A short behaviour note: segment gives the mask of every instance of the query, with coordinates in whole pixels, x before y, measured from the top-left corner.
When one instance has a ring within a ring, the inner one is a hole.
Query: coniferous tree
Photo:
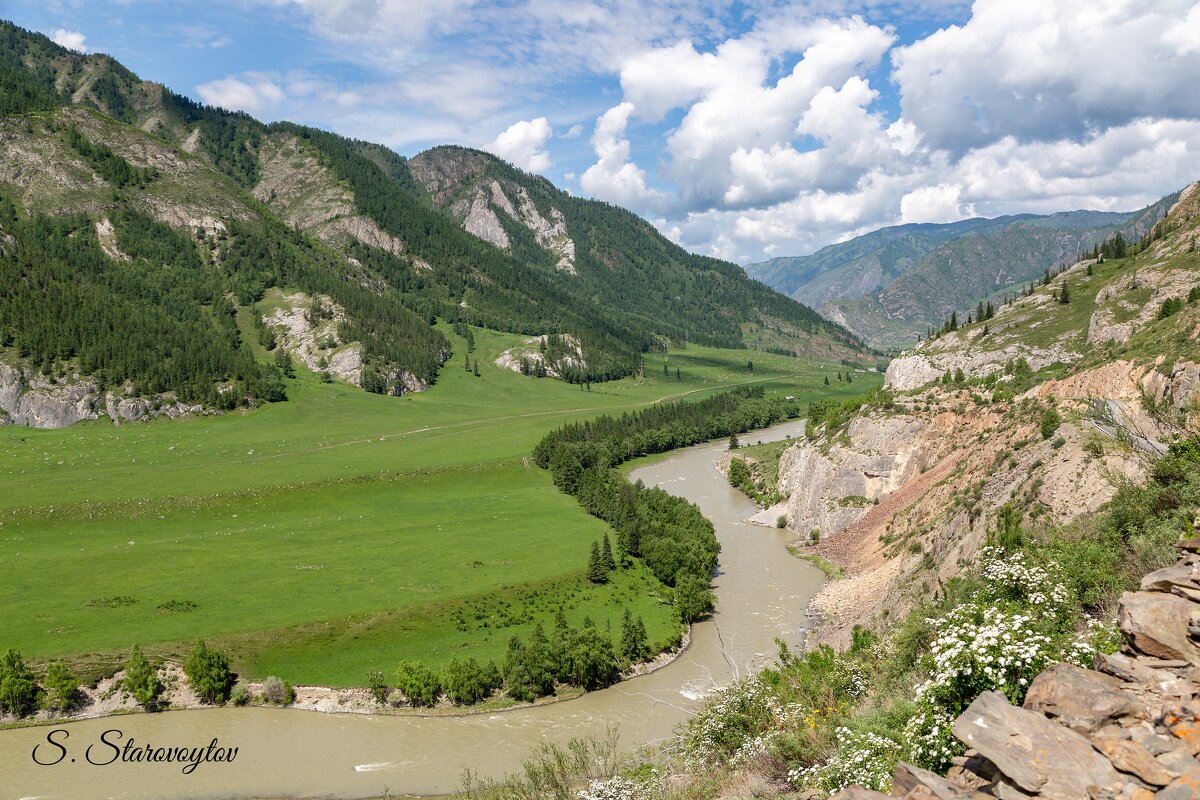
[[[475,377],[480,377],[480,373],[479,369],[478,360],[475,360],[474,365],[473,373]]]
[[[588,563],[587,578],[590,582],[597,584],[607,582],[607,574],[602,559],[598,542],[594,540],[592,544]]]
[[[958,321],[956,312],[952,312],[950,320],[950,331],[956,331],[958,328]]]
[[[1070,301],[1070,293],[1068,284],[1064,279],[1059,296],[1059,302],[1062,304],[1068,304]]]
[[[616,563],[608,534],[606,533],[603,538],[601,552],[601,561],[607,573],[616,569]]]

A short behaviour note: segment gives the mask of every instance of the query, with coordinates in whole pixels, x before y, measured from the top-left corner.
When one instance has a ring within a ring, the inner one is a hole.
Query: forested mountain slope
[[[749,278],[734,264],[687,254],[630,212],[573,197],[486,154],[461,148],[437,148],[410,162],[383,147],[288,123],[265,125],[246,115],[203,106],[133,74],[108,56],[78,54],[7,23],[0,23],[0,191],[5,200],[0,330],[6,378],[0,401],[8,418],[31,425],[63,425],[142,398],[127,417],[179,403],[217,409],[281,398],[281,375],[292,359],[372,391],[399,393],[428,386],[450,351],[436,320],[539,336],[571,351],[556,375],[579,382],[617,378],[637,370],[644,351],[686,341],[735,348],[748,344],[845,358],[863,350],[855,336]],[[32,297],[53,286],[53,308]]]

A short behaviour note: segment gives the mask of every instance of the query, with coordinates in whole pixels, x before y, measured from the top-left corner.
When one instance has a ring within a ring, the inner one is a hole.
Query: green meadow
[[[555,487],[527,456],[546,431],[567,421],[751,383],[803,398],[865,392],[879,382],[866,374],[852,386],[822,384],[839,366],[754,352],[691,347],[669,353],[670,376],[663,375],[664,353],[647,354],[644,377],[591,386],[590,392],[555,380],[530,378],[493,366],[496,356],[521,338],[477,329],[479,378],[461,367],[466,343],[450,336],[456,350],[431,391],[399,398],[372,395],[301,370],[288,385],[289,400],[247,412],[114,426],[105,420],[52,431],[9,428],[0,433],[0,541],[6,568],[0,587],[0,647],[15,647],[34,662],[64,657],[90,678],[114,669],[134,642],[158,655],[180,655],[199,638],[230,650],[237,670],[252,678],[275,673],[296,684],[364,685],[368,669],[390,670],[399,659],[414,658],[436,667],[459,655],[501,659],[509,637],[550,621],[559,605],[575,625],[586,616],[618,630],[625,607],[644,618],[652,642],[667,643],[676,633],[673,612],[649,573],[639,566],[598,587],[583,579],[590,545],[608,529]]]

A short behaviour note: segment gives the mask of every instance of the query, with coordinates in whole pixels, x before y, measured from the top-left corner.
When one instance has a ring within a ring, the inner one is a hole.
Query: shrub
[[[442,688],[440,680],[437,674],[427,667],[418,663],[410,661],[401,661],[397,668],[395,676],[395,684],[413,706],[432,706],[436,703]]]
[[[250,693],[244,684],[237,684],[234,688],[231,694],[231,700],[235,706],[244,706],[248,704],[251,698]]]
[[[147,708],[156,706],[163,687],[158,679],[156,671],[137,645],[135,645],[125,665],[123,683],[124,689],[140,704]]]
[[[368,687],[377,702],[383,703],[387,693],[387,683],[381,671],[373,670],[368,673]]]
[[[777,517],[776,524],[776,528],[783,529],[787,527],[787,514],[782,514]]]
[[[500,684],[500,677],[497,669],[492,665],[492,669],[485,669],[471,656],[464,661],[452,659],[445,671],[442,681],[447,698],[456,704],[473,704],[490,695]]]
[[[1055,408],[1050,407],[1043,410],[1040,422],[1040,431],[1043,439],[1049,439],[1057,431],[1060,426],[1062,421],[1061,416]]]
[[[795,769],[788,772],[789,781],[799,786],[807,787],[834,794],[852,785],[856,785],[881,792],[890,792],[893,773],[901,752],[900,744],[890,739],[870,732],[857,732],[845,727],[839,727],[836,732],[837,748],[827,761],[806,769]]]
[[[210,648],[201,640],[184,663],[183,669],[189,685],[202,701],[208,703],[222,703],[227,700],[235,679],[230,669],[228,657],[225,653]]]
[[[0,709],[17,716],[22,716],[34,707],[36,696],[36,687],[33,674],[17,651],[10,648],[0,658]]]
[[[43,685],[45,692],[45,706],[52,711],[61,712],[69,710],[74,704],[80,683],[68,666],[59,661],[53,661],[48,665]]]
[[[263,690],[264,697],[268,702],[276,704],[283,704],[286,698],[285,684],[278,676],[270,676],[264,681]]]

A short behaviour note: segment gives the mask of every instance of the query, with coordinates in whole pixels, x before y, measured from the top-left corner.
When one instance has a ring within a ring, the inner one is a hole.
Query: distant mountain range
[[[749,275],[821,312],[827,318],[839,322],[878,348],[910,346],[929,327],[937,327],[954,311],[966,313],[981,300],[1000,296],[1042,275],[1046,269],[1073,259],[1076,254],[1120,231],[1129,239],[1137,239],[1167,212],[1177,193],[1134,213],[1079,211],[1042,215],[1027,214],[986,219],[976,218],[943,224],[910,224],[884,228],[805,256],[776,258],[746,267]]]

